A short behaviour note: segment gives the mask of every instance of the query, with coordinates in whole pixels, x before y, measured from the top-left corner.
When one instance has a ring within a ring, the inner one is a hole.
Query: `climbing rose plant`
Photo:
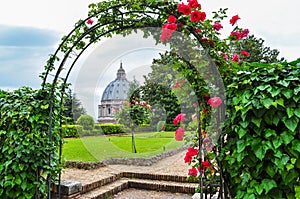
[[[172,37],[175,31],[182,31],[184,26],[195,36],[211,57],[218,64],[219,70],[223,66],[227,71],[233,62],[240,64],[242,64],[241,57],[249,57],[249,53],[244,50],[238,54],[232,52],[231,44],[235,44],[248,36],[250,30],[240,28],[236,25],[240,19],[239,15],[232,16],[226,23],[234,27],[225,39],[221,39],[221,35],[220,30],[223,29],[224,22],[223,21],[226,17],[226,9],[222,9],[218,12],[214,12],[214,16],[213,19],[208,19],[206,13],[202,9],[201,4],[196,0],[190,0],[186,3],[182,2],[178,3],[178,10],[168,16],[166,22],[162,27],[160,38],[161,42],[168,42]],[[188,177],[195,178],[200,176],[208,178],[213,175],[216,169],[213,163],[215,158],[213,154],[214,150],[215,144],[209,135],[210,133],[207,124],[208,115],[212,112],[216,111],[223,102],[219,96],[214,96],[212,97],[208,94],[205,101],[203,96],[197,96],[198,104],[201,106],[194,105],[196,113],[192,116],[192,120],[196,120],[199,124],[197,131],[202,133],[194,141],[194,146],[188,149],[184,158],[184,162],[192,166],[192,168],[188,170]],[[185,128],[186,124],[182,124],[175,132],[175,140],[180,141],[184,140]],[[174,125],[187,122],[186,115],[185,113],[179,113],[174,120]],[[179,90],[185,86],[185,80],[177,80],[172,88]],[[188,74],[189,70],[183,70],[183,75]],[[201,139],[201,145],[197,142]],[[210,108],[206,108],[208,104]],[[205,89],[209,92],[208,88]],[[202,93],[202,95],[208,93]]]

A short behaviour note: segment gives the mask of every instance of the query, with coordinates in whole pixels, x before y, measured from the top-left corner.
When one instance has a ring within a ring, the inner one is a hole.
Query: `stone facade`
[[[120,67],[117,72],[117,76],[116,79],[109,83],[102,94],[101,103],[98,107],[98,122],[101,123],[116,123],[115,113],[122,108],[122,102],[127,99],[127,94],[129,87],[130,83],[126,78],[126,74],[121,61],[120,66]]]

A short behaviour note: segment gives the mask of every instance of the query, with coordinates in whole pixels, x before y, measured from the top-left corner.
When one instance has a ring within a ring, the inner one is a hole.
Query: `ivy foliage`
[[[55,129],[52,133],[52,136],[49,135],[49,103],[46,90],[34,90],[28,87],[22,87],[20,89],[10,92],[0,90],[0,164],[0,198],[25,198],[44,197],[47,191],[47,186],[46,179],[48,175],[55,176],[58,174],[59,170],[58,158],[56,154],[59,143],[59,134]]]
[[[289,63],[265,64],[257,63],[253,63],[247,66],[246,69],[240,69],[227,87],[227,107],[230,114],[226,126],[227,141],[224,150],[225,155],[223,160],[224,172],[230,185],[230,189],[236,198],[261,198],[265,199],[272,198],[286,198],[291,199],[295,198],[295,192],[299,185],[300,181],[299,177],[300,173],[300,100],[300,58],[299,60]]]

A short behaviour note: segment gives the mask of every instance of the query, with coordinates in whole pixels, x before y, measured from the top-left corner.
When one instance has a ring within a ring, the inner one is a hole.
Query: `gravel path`
[[[111,174],[113,174],[127,171],[130,172],[151,173],[158,174],[166,174],[175,175],[186,176],[189,166],[185,164],[183,159],[185,155],[186,151],[182,151],[172,156],[165,158],[150,166],[145,166],[123,165],[111,165],[92,170],[87,170],[75,169],[67,168],[63,170],[62,177],[62,181],[66,180],[77,181],[81,182],[83,184],[89,183],[95,181],[100,177],[102,178]]]
[[[151,173],[156,174],[166,174],[173,175],[186,176],[189,166],[184,163],[184,158],[186,151],[182,151],[172,156],[165,158],[150,166],[144,166],[122,165],[111,165],[92,170],[68,169],[63,169],[62,180],[67,180],[78,181],[84,184],[99,180],[99,178],[103,178],[112,174],[128,171],[129,172]],[[177,193],[160,192],[147,190],[128,189],[119,193],[112,197],[112,199],[190,199],[193,197],[187,194]]]

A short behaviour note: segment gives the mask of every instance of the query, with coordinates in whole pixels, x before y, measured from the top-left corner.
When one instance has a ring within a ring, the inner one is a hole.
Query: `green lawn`
[[[156,133],[151,133],[135,134],[135,138],[137,153],[132,153],[131,134],[120,136],[108,136],[86,137],[82,138],[66,139],[63,148],[63,158],[67,160],[92,161],[98,161],[109,158],[139,157],[149,157],[155,154],[161,153],[165,150],[170,150],[181,146],[185,143],[182,141],[179,142],[174,139],[174,132],[154,132]]]

